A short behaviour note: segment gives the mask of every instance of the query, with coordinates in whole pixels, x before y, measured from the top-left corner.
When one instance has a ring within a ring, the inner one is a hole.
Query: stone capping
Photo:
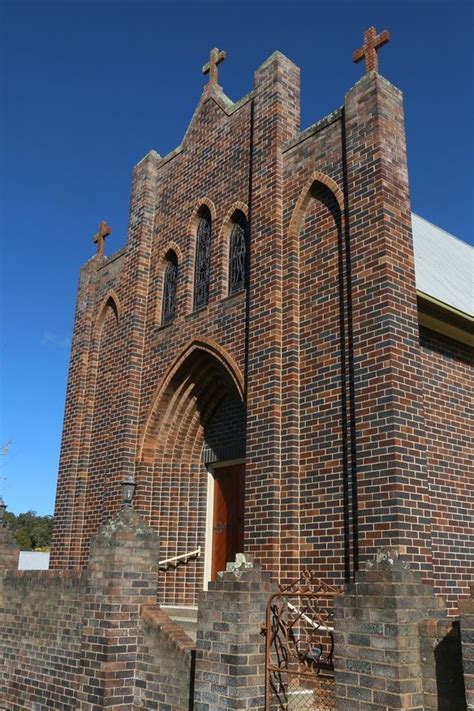
[[[117,543],[126,548],[133,548],[140,541],[158,550],[159,542],[159,537],[156,531],[148,526],[138,511],[131,507],[123,507],[116,512],[108,521],[91,539],[91,548],[96,548],[96,552],[104,545],[113,548],[117,547]],[[91,555],[90,560],[93,561],[94,555]],[[157,561],[159,556],[157,551],[156,555]]]
[[[171,619],[165,611],[163,611],[159,604],[146,604],[141,607],[140,614],[142,624],[151,629],[155,630],[158,635],[163,636],[174,650],[183,657],[191,659],[192,654],[196,646],[194,642],[180,626]]]
[[[457,680],[462,673],[456,650],[456,634],[459,640],[459,627],[455,621],[448,619],[444,599],[435,595],[433,586],[422,582],[422,573],[409,567],[408,563],[402,560],[396,550],[377,552],[374,560],[368,562],[365,571],[356,574],[356,582],[346,585],[344,595],[335,599],[335,675],[338,709],[389,709],[434,710],[438,708],[438,699],[456,698],[461,704],[464,692]],[[452,668],[441,672],[436,668],[435,651],[443,641],[443,649],[439,650],[452,660]],[[464,708],[457,705],[448,708]]]
[[[253,99],[254,93],[253,91],[247,93],[236,102],[233,102],[223,91],[220,85],[209,91],[205,88],[186,130],[181,143],[174,149],[162,157],[156,154],[159,158],[158,169],[160,169],[178,155],[185,151],[185,144],[187,135],[201,105],[206,101],[213,100],[220,109],[229,117]]]
[[[343,112],[343,107],[340,107],[308,127],[296,135],[296,136],[285,143],[282,149],[282,153],[287,152],[307,139],[340,119]]]
[[[100,271],[125,255],[127,249],[126,245],[109,256],[106,256],[103,262],[97,267],[97,271]]]
[[[255,71],[257,73],[264,69],[268,66],[274,61],[279,60],[279,61],[283,60],[285,62],[291,62],[291,64],[294,64],[291,59],[284,54],[279,50],[275,50],[271,55],[259,65]]]
[[[75,568],[77,569],[55,570],[5,570],[3,574],[3,579],[5,583],[11,587],[25,588],[55,586],[85,588],[87,583],[87,572],[85,569]]]
[[[370,83],[370,81],[374,79],[378,79],[387,88],[397,93],[401,97],[403,96],[402,91],[379,73],[375,71],[369,71],[364,74],[345,94],[345,98],[355,89],[365,83]]]

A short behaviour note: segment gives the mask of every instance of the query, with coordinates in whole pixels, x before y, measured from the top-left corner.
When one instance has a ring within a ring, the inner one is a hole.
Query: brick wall
[[[246,457],[245,551],[256,553],[265,568],[282,579],[296,578],[302,564],[315,566],[335,583],[350,578],[380,546],[397,547],[453,601],[465,589],[467,554],[466,513],[468,505],[467,396],[456,391],[456,381],[468,386],[466,351],[419,341],[402,98],[400,91],[375,72],[365,75],[345,96],[343,106],[301,133],[299,126],[299,69],[277,51],[256,71],[253,91],[234,104],[219,87],[205,88],[182,144],[165,158],[151,151],[133,170],[127,247],[109,258],[94,257],[81,271],[66,407],[51,564],[53,568],[86,566],[89,541],[103,519],[120,506],[117,482],[124,474],[134,474],[138,482],[136,506],[160,536],[163,559],[205,547],[208,473],[203,459],[230,457],[235,432]],[[204,584],[204,556],[169,571],[159,581],[159,598],[164,603],[193,605]],[[236,209],[247,215],[250,229],[248,289],[228,296],[229,237]],[[193,284],[198,216],[204,204],[212,221],[209,302],[205,308],[193,309]],[[175,253],[179,271],[175,318],[164,327],[161,321],[164,265],[170,249]],[[450,395],[444,399],[438,369]]]
[[[194,681],[194,658],[195,644],[177,624],[173,622],[158,605],[150,605],[142,607],[138,643],[137,666],[134,700],[135,709],[165,708],[186,711],[192,708]]]
[[[0,580],[0,608],[1,624],[0,647],[0,707],[15,710],[32,709],[34,703],[39,704],[39,708],[60,709],[75,707],[81,668],[81,633],[86,583],[86,576],[72,572],[58,573],[41,571],[35,572],[8,572]]]
[[[431,526],[433,565],[433,573],[437,591],[445,597],[450,608],[455,612],[459,597],[467,596],[469,592],[468,586],[474,575],[474,533],[469,523],[474,508],[472,443],[474,434],[473,387],[474,377],[472,348],[421,327],[420,340],[423,369],[423,388],[424,422],[426,437],[427,464],[431,509]]]
[[[265,618],[266,603],[271,589],[270,575],[262,572],[260,565],[248,563],[221,574],[217,581],[210,583],[208,591],[200,593],[197,629],[196,662],[194,698],[196,711],[223,711],[227,709],[250,709],[261,711],[264,705],[265,681],[265,639],[260,633],[260,624]]]
[[[432,709],[445,709],[451,711],[466,709],[464,675],[468,673],[468,667],[461,655],[459,624],[448,619],[444,601],[436,596],[432,585],[423,584],[420,571],[414,571],[392,551],[379,552],[373,561],[369,561],[366,572],[356,574],[356,582],[345,586],[345,594],[335,597],[335,672],[337,708],[343,711],[387,711],[398,709],[417,711]]]

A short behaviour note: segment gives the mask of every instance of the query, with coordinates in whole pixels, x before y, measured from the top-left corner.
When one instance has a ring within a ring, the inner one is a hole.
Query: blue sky
[[[1,234],[1,407],[0,444],[11,440],[10,452],[2,458],[0,490],[14,513],[32,509],[44,514],[53,512],[70,344],[79,267],[94,253],[92,236],[103,218],[112,226],[113,234],[107,239],[106,254],[125,244],[131,168],[151,148],[163,155],[179,144],[206,82],[200,71],[212,46],[227,50],[227,59],[220,70],[220,81],[229,97],[237,99],[252,88],[254,70],[277,48],[302,68],[302,127],[309,125],[343,103],[343,95],[363,73],[363,66],[352,64],[352,51],[362,43],[363,31],[370,25],[391,30],[392,42],[380,51],[380,72],[404,91],[410,178],[413,210],[468,242],[472,237],[472,13],[473,3],[429,0],[358,2],[239,1],[193,2],[49,1],[1,2],[1,61],[2,117],[0,126]]]

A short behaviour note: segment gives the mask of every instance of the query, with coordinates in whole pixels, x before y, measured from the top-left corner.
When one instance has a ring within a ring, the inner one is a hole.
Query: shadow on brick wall
[[[439,711],[463,711],[467,708],[466,701],[462,658],[460,626],[459,622],[455,621],[447,635],[439,642],[434,651],[438,706]]]

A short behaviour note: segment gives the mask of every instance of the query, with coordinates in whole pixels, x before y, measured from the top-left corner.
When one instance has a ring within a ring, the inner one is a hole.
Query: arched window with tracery
[[[174,319],[176,311],[176,297],[178,274],[178,263],[176,255],[174,251],[170,251],[166,256],[166,262],[163,279],[163,293],[162,316],[162,325],[166,325]]]
[[[194,281],[194,310],[207,305],[209,297],[210,267],[211,235],[211,213],[207,207],[203,206],[199,213],[199,219],[196,242],[196,251]]]
[[[245,288],[247,284],[248,237],[248,222],[243,212],[237,211],[232,218],[232,227],[229,246],[229,294],[235,293]]]

